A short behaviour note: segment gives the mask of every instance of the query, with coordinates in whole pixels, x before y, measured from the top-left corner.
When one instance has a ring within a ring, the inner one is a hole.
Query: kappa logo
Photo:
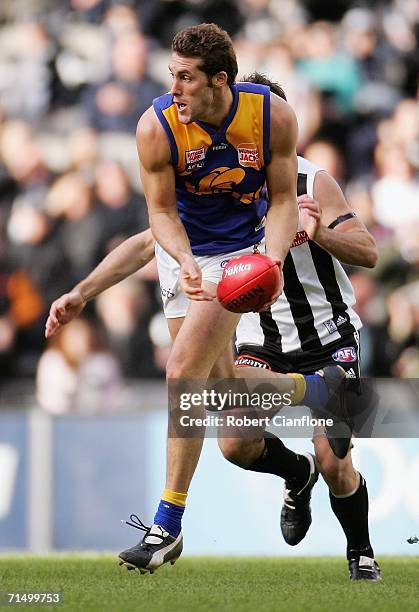
[[[225,270],[224,271],[224,278],[228,277],[244,272],[249,272],[251,269],[251,264],[243,264],[239,263],[241,264],[236,264],[232,267]]]
[[[354,347],[345,347],[337,350],[332,356],[333,360],[338,362],[345,363],[355,362],[357,360],[357,356],[356,351]]]
[[[258,169],[260,168],[259,155],[258,149],[254,143],[245,143],[239,145],[237,149],[238,153],[238,158],[240,166],[245,167],[249,167],[253,168]]]
[[[205,147],[201,147],[200,149],[195,149],[186,151],[185,153],[186,165],[188,170],[195,168],[203,168],[203,162],[205,159]]]

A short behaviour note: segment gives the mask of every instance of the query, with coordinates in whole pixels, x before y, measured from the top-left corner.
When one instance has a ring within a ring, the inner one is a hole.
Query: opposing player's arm
[[[175,182],[175,175],[171,160],[171,153],[167,137],[155,113],[153,108],[149,108],[139,120],[136,137],[140,166],[140,173],[147,203],[151,230],[156,241],[181,265],[180,282],[182,289],[190,299],[199,300],[212,300],[214,297],[201,288],[202,279],[200,270],[193,257],[190,243],[184,227],[179,217],[176,201]]]
[[[267,168],[267,182],[270,204],[267,216],[266,233],[267,254],[276,261],[283,263],[296,233],[298,218],[298,210],[296,200],[297,168],[296,145],[298,128],[294,112],[286,102],[274,95],[271,95],[270,149],[272,158]]]
[[[147,264],[154,256],[154,248],[155,242],[150,229],[148,229],[127,239],[105,257],[92,272],[69,292],[56,299],[51,306],[45,329],[45,337],[52,337],[61,327],[69,322],[81,313],[88,301],[92,299],[110,287],[116,284]]]
[[[347,202],[341,189],[335,180],[324,171],[316,173],[314,184],[314,199],[307,196],[300,196],[298,200],[300,208],[300,222],[315,242],[342,262],[347,264],[373,268],[376,264],[378,256],[377,246],[374,239],[365,226],[353,213]]]
[[[155,242],[150,229],[146,230],[127,239],[119,245],[106,256],[87,277],[80,282],[74,289],[78,289],[86,302],[94,298],[108,288],[118,283],[143,267],[153,259]]]

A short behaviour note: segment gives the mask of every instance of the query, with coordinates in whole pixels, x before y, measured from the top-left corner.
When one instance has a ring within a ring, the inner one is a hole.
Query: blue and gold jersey
[[[269,146],[270,92],[267,86],[246,83],[232,85],[233,102],[230,112],[223,125],[217,129],[200,121],[184,125],[178,121],[177,109],[171,94],[166,94],[154,100],[153,107],[168,137],[176,179],[176,195],[179,213],[189,238],[193,253],[197,255],[214,255],[242,249],[260,241],[264,235],[264,219],[266,211],[266,199],[261,195],[266,178],[266,166],[270,161]]]

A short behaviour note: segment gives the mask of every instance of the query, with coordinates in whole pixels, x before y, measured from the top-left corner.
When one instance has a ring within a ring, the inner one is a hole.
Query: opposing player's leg
[[[361,474],[354,469],[350,452],[343,460],[337,459],[331,451],[324,434],[316,432],[314,440],[316,459],[321,473],[329,488],[329,496],[332,509],[342,527],[347,540],[347,556],[351,580],[362,580],[377,581],[381,579],[379,566],[374,559],[374,554],[369,537],[368,516],[369,503],[366,483]]]
[[[270,432],[265,432],[263,427],[251,429],[255,437],[249,438],[249,432],[238,429],[233,432],[231,427],[220,427],[218,433],[218,443],[223,456],[232,463],[246,470],[277,475],[285,480],[285,501],[281,519],[281,526],[284,537],[288,543],[293,545],[298,543],[305,535],[311,523],[310,501],[312,489],[318,477],[318,473],[313,456],[309,453],[299,454],[287,448],[280,439]],[[237,358],[236,376],[242,376],[255,382],[262,380],[271,380],[275,376],[275,387],[280,384],[281,393],[292,392],[295,396],[296,386],[294,377],[274,372],[270,368],[275,367],[248,350],[244,359]],[[300,517],[298,533],[291,533],[288,521],[283,520],[285,513],[289,513],[291,505]],[[251,366],[242,365],[251,363]]]
[[[261,379],[271,381],[281,393],[291,393],[291,404],[297,406],[304,405],[310,408],[315,416],[326,418],[332,417],[333,426],[326,428],[328,442],[335,455],[340,458],[344,458],[349,450],[352,434],[352,430],[347,420],[345,387],[346,377],[345,370],[339,365],[334,364],[320,368],[317,372],[308,374],[294,373],[283,374],[269,369],[261,369],[242,365],[238,370],[237,376],[241,376],[248,381]]]
[[[141,542],[120,554],[120,561],[129,567],[137,568],[141,571],[153,571],[168,561],[173,563],[182,552],[182,540],[181,523],[189,486],[201,453],[204,433],[204,429],[194,431],[195,437],[178,437],[169,434],[167,449],[167,470],[166,485],[154,519],[154,524],[147,531]],[[174,342],[167,366],[166,373],[169,386],[170,413],[175,414],[179,408],[178,382],[196,380],[196,387],[199,387],[199,381],[206,381],[219,355],[230,341],[240,316],[224,310],[216,300],[212,302],[191,302],[186,316],[182,323],[178,320],[170,323],[171,332],[174,337]],[[203,286],[207,289],[214,290],[214,284],[204,281]]]

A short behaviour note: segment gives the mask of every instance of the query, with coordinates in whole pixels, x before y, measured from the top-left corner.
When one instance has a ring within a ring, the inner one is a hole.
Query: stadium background
[[[349,270],[364,325],[361,341],[364,374],[378,377],[417,378],[419,374],[419,218],[417,84],[419,33],[417,3],[413,0],[372,1],[272,0],[109,1],[97,0],[4,0],[0,6],[0,385],[0,549],[121,549],[137,534],[119,529],[119,520],[134,510],[149,521],[163,482],[165,421],[164,367],[170,346],[161,310],[156,271],[153,265],[101,296],[57,338],[46,344],[42,335],[49,304],[89,272],[112,247],[148,225],[138,174],[134,134],[138,117],[169,85],[167,63],[171,34],[189,24],[215,20],[234,37],[241,75],[259,69],[283,85],[300,124],[298,152],[327,169],[341,184],[352,207],[375,236],[380,250],[380,262],[375,270]],[[244,473],[221,460],[214,440],[208,440],[192,489],[185,527],[189,554],[342,554],[344,539],[328,507],[326,486],[317,486],[314,497],[314,526],[298,550],[286,547],[279,536],[266,542],[265,525],[278,531],[281,483],[264,475]],[[372,502],[372,538],[378,553],[414,554],[405,539],[419,530],[419,497],[411,483],[419,476],[419,446],[416,440],[358,441],[355,451],[370,486]],[[252,550],[236,534],[252,529]],[[242,510],[233,530],[229,518],[238,503]],[[217,538],[200,526],[217,522]],[[291,442],[295,448],[307,448],[307,441]]]

